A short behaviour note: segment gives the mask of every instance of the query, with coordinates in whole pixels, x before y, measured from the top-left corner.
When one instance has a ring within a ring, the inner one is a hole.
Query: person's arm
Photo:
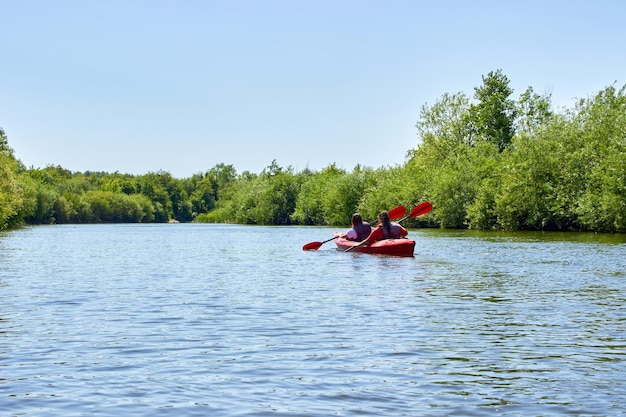
[[[379,227],[374,228],[370,234],[364,241],[366,244],[370,244],[378,240],[382,239],[383,236],[382,227],[378,226]]]
[[[354,228],[351,228],[345,235],[347,239],[352,240],[356,240],[358,236],[357,233]]]
[[[395,239],[396,238],[404,237],[408,235],[408,230],[399,224],[394,222],[393,224],[392,222],[392,235]]]

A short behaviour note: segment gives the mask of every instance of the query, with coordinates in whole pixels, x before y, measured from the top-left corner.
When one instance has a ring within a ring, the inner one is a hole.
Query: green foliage
[[[194,222],[205,223],[233,223],[232,219],[230,215],[230,211],[228,207],[220,207],[206,213],[202,213],[197,216],[194,220]]]
[[[509,85],[509,79],[499,70],[495,72],[490,72],[487,76],[483,76],[483,85],[475,88],[475,99],[479,102],[471,105],[469,113],[469,118],[472,130],[478,139],[485,140],[495,144],[501,152],[509,145],[515,132],[514,127],[514,121],[516,117],[516,106],[514,101],[509,98],[513,92]]]
[[[0,127],[0,230],[15,226],[21,222],[23,215],[24,204],[28,203],[23,187],[24,182],[20,173],[20,163],[14,157],[13,150],[9,147],[7,138],[4,130]]]
[[[17,181],[17,162],[4,152],[0,152],[0,230],[11,226],[14,222],[13,218],[17,217],[22,201],[22,196]]]
[[[358,166],[350,173],[343,173],[334,181],[327,183],[326,192],[322,199],[322,203],[326,222],[333,225],[349,225],[351,222],[352,214],[360,210],[360,204],[364,196],[368,194],[368,191],[373,183],[373,170]],[[364,211],[363,215],[369,214]]]
[[[303,178],[292,218],[298,223],[304,225],[325,224],[324,211],[322,202],[322,198],[326,189],[326,180],[323,173],[307,173]]]
[[[558,142],[551,141],[546,138],[539,137],[531,139],[527,139],[515,147],[514,151],[506,155],[503,162],[507,168],[500,177],[501,185],[495,195],[496,208],[499,219],[499,224],[502,228],[510,230],[521,229],[530,229],[543,230],[547,228],[553,228],[558,220],[554,218],[551,208],[558,204],[557,192],[559,179],[556,175],[554,168],[562,163],[561,157],[562,153]]]
[[[533,87],[528,87],[526,91],[521,95],[516,105],[515,115],[517,116],[515,124],[517,134],[521,136],[529,136],[535,134],[540,129],[548,124],[554,116],[554,114],[551,109],[551,99],[549,95],[541,95],[534,93]]]
[[[375,171],[368,170],[362,181],[362,187],[360,191],[360,196],[357,209],[362,215],[365,220],[375,222],[380,211],[389,210],[399,205],[404,205],[411,204],[419,200],[417,187],[414,186],[409,175],[407,175],[408,170],[399,166],[394,167],[382,168]],[[348,217],[347,224],[350,224],[350,217]]]
[[[21,194],[21,203],[17,214],[13,219],[13,225],[23,224],[26,218],[31,217],[35,212],[37,204],[36,196],[38,184],[29,176],[27,172],[22,172],[20,171],[18,175],[17,180],[20,196]]]
[[[587,185],[577,200],[575,211],[583,228],[598,231],[626,231],[626,103],[625,86],[618,91],[612,85],[596,95],[593,99],[581,100],[578,107],[578,111],[573,123],[580,127],[579,136],[582,142],[579,149],[586,176]]]
[[[149,198],[154,206],[155,222],[167,222],[173,215],[172,201],[167,191],[167,187],[172,178],[169,173],[160,172],[158,173],[149,173],[138,178],[137,180],[139,192]]]
[[[238,223],[267,225],[274,224],[288,224],[292,223],[291,215],[294,211],[297,197],[299,190],[297,180],[290,168],[284,169],[274,161],[259,175],[244,175],[237,180],[232,189],[230,199],[222,208],[227,207],[233,213],[234,221]]]
[[[472,164],[469,158],[469,148],[460,147],[455,153],[455,158],[449,158],[433,172],[433,177],[430,183],[428,195],[431,202],[437,206],[438,210],[433,214],[432,218],[442,226],[440,227],[459,228],[465,226],[466,211],[466,207],[472,202],[475,195],[475,190],[476,184],[473,180]]]
[[[610,87],[590,99],[582,100],[574,110],[559,114],[552,112],[549,96],[536,95],[530,87],[523,93],[518,102],[509,100],[508,80],[499,73],[491,73],[484,80],[485,86],[476,89],[478,103],[468,105],[463,95],[446,95],[432,107],[423,107],[417,127],[423,143],[411,152],[405,168],[425,186],[422,191],[417,183],[414,187],[424,198],[432,201],[436,208],[429,217],[442,227],[468,227],[484,229],[581,230],[626,231],[626,174],[625,170],[626,112],[624,91]]]
[[[43,183],[37,183],[34,192],[34,198],[35,204],[31,216],[25,219],[29,223],[40,224],[55,223],[54,212],[54,206],[55,202],[58,197],[58,193],[50,185]]]
[[[104,191],[110,191],[116,193],[123,193],[128,195],[138,193],[138,188],[135,179],[133,176],[119,174],[118,172],[101,178],[99,182],[98,189]],[[75,177],[79,181],[85,181],[82,177]],[[88,189],[85,184],[85,190]]]
[[[110,191],[93,190],[84,194],[83,199],[80,216],[81,220],[93,223],[106,222],[129,223],[135,223],[145,221],[152,221],[154,218],[154,211],[153,206],[147,197],[139,194],[129,195],[122,193],[117,193]]]
[[[557,230],[590,230],[608,232],[626,232],[626,107],[625,88],[608,87],[594,96],[579,101],[574,108],[555,113],[551,107],[550,96],[536,94],[530,86],[514,101],[507,77],[499,69],[483,77],[472,98],[462,93],[445,94],[432,106],[422,105],[416,126],[419,139],[418,147],[407,152],[407,161],[402,165],[372,169],[356,165],[352,171],[341,170],[333,164],[318,172],[307,170],[296,173],[273,162],[258,175],[245,171],[239,175],[231,165],[219,164],[207,171],[185,179],[177,179],[162,171],[137,176],[100,172],[73,173],[59,166],[27,170],[14,156],[4,133],[0,128],[0,229],[23,223],[164,222],[169,220],[251,224],[349,225],[352,213],[359,211],[366,220],[374,220],[379,212],[403,204],[409,209],[425,199],[432,202],[435,210],[416,221],[408,220],[405,225],[425,224],[449,228]]]
[[[0,130],[0,155],[3,155],[8,158],[2,160],[6,163],[8,163],[8,161],[16,161],[13,150],[9,145],[8,143],[8,139],[5,132],[1,127]]]
[[[499,158],[500,141],[486,136],[489,131],[493,134],[494,129],[487,129],[480,120],[488,119],[490,109],[496,105],[486,106],[494,98],[488,95],[493,89],[491,85],[489,89],[477,89],[477,94],[484,102],[477,105],[472,105],[464,94],[446,95],[431,107],[422,107],[420,120],[416,125],[422,138],[422,145],[408,154],[410,158],[406,165],[414,181],[413,189],[422,199],[430,201],[438,208],[428,217],[442,227],[457,228],[466,227],[471,221],[476,226],[490,223],[489,205],[492,205],[487,188]],[[481,201],[473,207],[480,191]],[[491,83],[491,77],[485,80]]]
[[[416,125],[418,136],[422,138],[424,150],[420,147],[421,152],[427,151],[432,162],[444,159],[459,145],[473,145],[471,127],[469,120],[470,103],[468,98],[462,93],[452,94],[445,94],[432,106],[423,105],[420,111],[420,118]],[[409,158],[414,155],[415,149],[409,152]]]
[[[303,179],[300,188],[300,192],[296,201],[293,220],[301,224],[327,224],[331,222],[327,217],[327,213],[333,211],[333,198],[326,198],[327,193],[342,176],[347,175],[344,170],[337,168],[335,164],[331,164],[320,172],[316,173],[308,173]]]
[[[196,174],[189,179],[183,181],[183,186],[185,190],[190,197],[189,199],[191,206],[192,216],[195,217],[201,213],[205,213],[211,210],[215,207],[216,197],[216,185],[213,179],[207,174]]]

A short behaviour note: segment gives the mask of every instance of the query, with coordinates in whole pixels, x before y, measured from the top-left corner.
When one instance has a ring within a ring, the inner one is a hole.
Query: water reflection
[[[463,240],[473,239],[482,241],[495,242],[553,242],[560,243],[569,242],[605,245],[615,245],[626,244],[626,234],[622,233],[568,232],[525,231],[493,231],[471,230],[429,229],[417,229],[419,234],[439,238],[449,238]]]

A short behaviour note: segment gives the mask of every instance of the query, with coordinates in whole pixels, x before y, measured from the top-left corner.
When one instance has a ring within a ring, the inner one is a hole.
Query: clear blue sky
[[[207,170],[219,163],[232,164],[237,171],[259,173],[275,159],[281,167],[320,170],[332,163],[349,171],[357,164],[376,168],[404,163],[406,152],[418,145],[415,125],[423,104],[433,105],[444,93],[464,92],[470,97],[486,73],[499,69],[510,79],[514,100],[530,85],[539,93],[550,93],[555,108],[572,107],[578,98],[586,98],[613,84],[620,87],[626,83],[626,0],[558,1],[260,0],[75,0],[0,0],[0,122],[17,157],[27,166],[59,165],[72,171],[101,171],[143,174],[164,169],[180,179]]]

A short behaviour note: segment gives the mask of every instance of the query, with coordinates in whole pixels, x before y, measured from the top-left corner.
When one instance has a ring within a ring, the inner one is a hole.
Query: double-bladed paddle
[[[389,211],[389,216],[391,220],[396,220],[406,215],[406,210],[405,206],[398,206],[393,209]],[[333,240],[337,238],[338,236],[326,240],[322,242],[312,242],[308,243],[303,246],[303,250],[311,250],[315,251],[319,249],[323,244]]]
[[[401,218],[398,222],[402,222],[408,218],[414,218],[426,214],[432,210],[432,205],[429,201],[424,201],[412,209],[408,216],[407,215]]]
[[[412,209],[410,213],[401,218],[398,222],[402,222],[408,218],[414,218],[426,214],[432,210],[432,204],[427,201],[421,203]],[[367,241],[366,239],[358,244],[350,247],[343,252],[348,252],[352,250],[357,247],[359,247],[365,244]]]

